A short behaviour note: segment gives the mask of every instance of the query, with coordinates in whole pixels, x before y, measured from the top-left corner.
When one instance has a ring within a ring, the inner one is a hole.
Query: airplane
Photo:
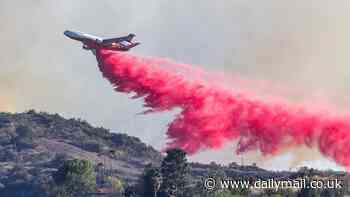
[[[126,36],[122,37],[113,38],[105,39],[92,35],[76,31],[72,31],[66,30],[65,32],[64,30],[64,35],[74,40],[79,41],[83,43],[83,49],[87,50],[91,50],[95,55],[95,52],[96,48],[101,48],[110,50],[121,51],[127,51],[136,46],[140,44],[139,42],[134,42],[132,41],[133,39],[136,35],[132,33]]]

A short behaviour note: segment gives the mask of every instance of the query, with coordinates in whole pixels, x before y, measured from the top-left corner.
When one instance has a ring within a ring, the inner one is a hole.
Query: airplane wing
[[[103,41],[104,44],[113,43],[118,42],[116,43],[121,42],[127,40],[127,37],[121,37],[117,38],[105,39]]]
[[[130,34],[127,36],[121,37],[108,39],[104,39],[103,42],[104,44],[113,43],[125,41],[131,42],[131,41],[135,36],[134,34]]]

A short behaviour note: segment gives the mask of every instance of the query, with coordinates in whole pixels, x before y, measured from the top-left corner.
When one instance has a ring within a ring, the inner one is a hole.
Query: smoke
[[[196,80],[189,80],[183,73],[190,74],[194,71],[188,65],[178,64],[168,60],[153,58],[145,58],[134,56],[124,53],[113,52],[104,50],[98,50],[97,55],[99,67],[103,74],[113,85],[116,91],[135,94],[132,98],[144,97],[144,106],[149,109],[144,113],[151,112],[167,111],[180,108],[180,112],[170,124],[167,132],[168,140],[168,147],[179,147],[191,154],[207,149],[219,149],[226,143],[232,141],[238,141],[236,153],[242,153],[257,149],[265,155],[275,155],[288,148],[297,146],[318,147],[322,154],[334,160],[339,164],[350,168],[350,160],[348,156],[350,150],[347,146],[350,142],[350,124],[348,116],[340,116],[333,113],[315,108],[311,109],[301,106],[279,102],[274,100],[266,101],[245,93],[228,89],[218,83],[210,83],[200,77],[203,73],[194,73]],[[171,71],[160,65],[170,65],[174,68],[178,67],[179,72]]]

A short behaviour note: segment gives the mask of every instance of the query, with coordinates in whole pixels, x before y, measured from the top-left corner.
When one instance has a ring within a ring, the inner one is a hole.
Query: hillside
[[[112,133],[106,129],[93,127],[85,121],[78,119],[66,119],[57,114],[50,114],[43,112],[37,112],[32,110],[22,113],[0,113],[0,196],[45,196],[41,191],[42,186],[49,182],[52,172],[56,171],[62,161],[71,158],[86,159],[92,161],[94,165],[103,164],[108,171],[109,174],[131,184],[135,183],[146,165],[150,163],[158,167],[163,157],[162,154],[150,146],[142,142],[138,138],[119,133]],[[293,179],[307,175],[319,177],[348,177],[348,174],[344,172],[326,171],[320,171],[313,169],[303,168],[297,172],[290,172],[286,171],[274,172],[262,169],[256,166],[241,166],[234,163],[226,166],[213,163],[209,164],[191,163],[191,174],[194,179],[199,180],[214,173],[223,175],[234,178],[256,179],[259,178]]]
[[[50,173],[57,169],[62,159],[75,158],[87,159],[96,164],[103,163],[110,170],[124,180],[129,180],[133,183],[142,171],[145,165],[149,163],[159,164],[161,160],[161,154],[151,147],[141,142],[138,138],[119,133],[112,133],[108,130],[103,128],[96,128],[84,121],[77,119],[66,119],[57,114],[50,114],[42,112],[38,113],[33,110],[23,113],[0,113],[0,187],[4,190],[11,190],[11,188],[25,188],[23,184],[30,186],[36,185],[50,178]]]

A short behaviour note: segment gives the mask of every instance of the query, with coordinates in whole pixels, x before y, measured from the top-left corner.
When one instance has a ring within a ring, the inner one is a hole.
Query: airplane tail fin
[[[129,42],[133,40],[132,39],[137,35],[131,33],[131,35],[130,33],[127,37],[127,39]]]

